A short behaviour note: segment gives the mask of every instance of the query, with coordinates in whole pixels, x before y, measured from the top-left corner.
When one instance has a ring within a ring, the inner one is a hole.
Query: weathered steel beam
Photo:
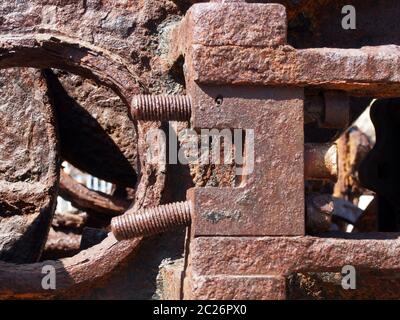
[[[184,298],[195,299],[285,299],[287,293],[284,279],[291,274],[302,272],[341,272],[343,265],[353,265],[357,271],[372,272],[376,274],[386,274],[391,273],[394,280],[400,269],[399,258],[392,252],[399,252],[400,248],[399,234],[370,234],[347,235],[346,238],[296,237],[200,237],[191,240],[190,249],[190,266],[186,273],[185,283]],[[268,281],[269,285],[263,290],[249,290],[259,285],[264,288],[263,281]],[[384,292],[376,291],[376,297],[384,296]]]
[[[317,48],[299,50],[287,45],[286,11],[284,6],[277,4],[218,3],[194,4],[188,11],[185,18],[173,33],[170,56],[171,62],[175,61],[180,55],[184,55],[187,68],[192,80],[198,83],[221,85],[227,84],[240,85],[290,86],[299,87],[318,87],[331,90],[342,90],[358,96],[393,97],[400,95],[400,47],[393,45],[387,45],[357,49]],[[213,19],[217,11],[220,11],[218,22]],[[253,20],[257,17],[257,23]]]

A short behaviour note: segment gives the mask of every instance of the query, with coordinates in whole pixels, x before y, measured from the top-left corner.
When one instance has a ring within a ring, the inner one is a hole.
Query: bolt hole
[[[216,106],[219,107],[222,105],[223,101],[223,97],[220,95],[218,95],[215,99]]]

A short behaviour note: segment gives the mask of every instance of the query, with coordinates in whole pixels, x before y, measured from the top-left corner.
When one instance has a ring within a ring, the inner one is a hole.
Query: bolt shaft
[[[138,120],[153,121],[189,121],[191,114],[191,102],[190,97],[183,95],[136,95],[132,101],[132,108],[131,112],[134,119]]]
[[[178,226],[190,225],[191,219],[192,207],[190,201],[183,201],[185,202],[180,202],[163,205],[151,208],[142,209],[135,213],[130,213],[113,218],[111,222],[111,228],[114,235],[118,240],[128,239],[136,237],[148,236],[164,232]]]

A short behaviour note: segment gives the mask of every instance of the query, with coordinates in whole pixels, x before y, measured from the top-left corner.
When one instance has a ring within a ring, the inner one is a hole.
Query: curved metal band
[[[128,62],[118,55],[112,53],[105,49],[101,48],[80,40],[56,34],[23,34],[21,35],[4,35],[0,36],[0,69],[15,67],[52,68],[57,68],[65,70],[83,77],[92,79],[96,82],[110,88],[130,107],[132,95],[142,93],[145,89],[138,79],[138,77],[130,67]]]
[[[128,108],[128,112],[132,96],[141,93],[145,92],[144,86],[139,82],[138,78],[124,59],[106,50],[82,41],[57,34],[25,34],[21,35],[6,35],[0,36],[0,69],[15,67],[59,68],[84,77],[92,79],[99,84],[109,87],[124,101]],[[18,265],[0,262],[0,298],[24,298],[65,297],[73,296],[81,290],[89,288],[110,272],[131,254],[136,252],[141,242],[141,238],[130,241],[118,242],[111,233],[99,244],[72,257],[54,261],[47,261],[39,263]],[[160,199],[159,192],[164,187],[166,166],[143,164],[141,159],[141,166],[145,166],[137,187],[139,191],[133,210],[138,209],[150,199],[153,204],[157,205]],[[45,290],[42,286],[42,280],[45,275],[42,271],[43,265],[54,265],[56,272],[56,290]],[[155,123],[142,126],[138,123],[138,150],[145,150],[147,143],[142,137],[149,130],[158,126]],[[151,175],[157,177],[156,181],[147,177]]]

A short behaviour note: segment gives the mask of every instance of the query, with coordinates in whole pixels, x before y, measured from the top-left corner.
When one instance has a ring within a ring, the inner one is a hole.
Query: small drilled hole
[[[215,99],[216,106],[219,107],[222,105],[223,101],[223,97],[220,95],[218,95]]]

